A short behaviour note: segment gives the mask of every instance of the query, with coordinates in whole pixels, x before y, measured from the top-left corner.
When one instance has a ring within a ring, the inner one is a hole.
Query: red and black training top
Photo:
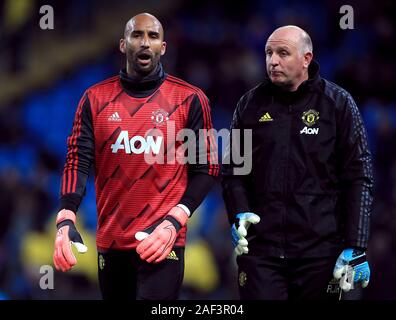
[[[90,87],[84,94],[76,111],[72,132],[67,141],[68,149],[61,185],[61,209],[65,208],[76,212],[84,195],[88,175],[92,164],[94,163],[96,199],[98,213],[97,236],[98,250],[135,248],[138,244],[134,236],[137,231],[142,231],[165,216],[171,208],[180,203],[186,205],[192,213],[200,204],[214,183],[219,171],[216,142],[213,134],[205,134],[204,143],[198,141],[200,129],[212,129],[211,111],[208,99],[200,89],[170,75],[164,73],[160,64],[154,75],[141,79],[130,78],[123,69],[120,74]],[[196,164],[183,164],[176,160],[168,161],[184,142],[172,139],[184,127],[195,132]],[[144,159],[158,147],[164,152],[164,164],[149,162]],[[175,246],[185,246],[186,226],[179,233]],[[173,120],[174,129],[167,124]],[[162,139],[156,134],[160,130]]]

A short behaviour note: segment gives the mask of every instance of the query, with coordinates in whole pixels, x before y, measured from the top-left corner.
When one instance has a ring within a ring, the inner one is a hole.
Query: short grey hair
[[[303,54],[307,53],[308,52],[313,52],[313,46],[311,38],[305,30],[302,30],[301,36],[300,53]]]

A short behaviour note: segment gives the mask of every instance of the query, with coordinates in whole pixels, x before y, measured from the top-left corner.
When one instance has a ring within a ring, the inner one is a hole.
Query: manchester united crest
[[[103,256],[103,255],[100,254],[99,257],[99,266],[100,270],[103,270],[105,266],[105,260]]]
[[[307,126],[311,126],[315,124],[319,119],[319,112],[313,109],[310,109],[310,110],[303,112],[302,119],[302,120]]]
[[[247,274],[243,271],[241,271],[239,275],[239,284],[242,288],[244,286],[247,280]]]
[[[169,121],[169,113],[162,109],[159,109],[155,111],[152,114],[151,118],[154,124],[154,125],[159,126],[163,125],[168,119]]]

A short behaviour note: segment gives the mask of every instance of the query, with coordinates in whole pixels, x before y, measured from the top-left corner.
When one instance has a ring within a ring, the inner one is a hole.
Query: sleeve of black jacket
[[[345,243],[346,247],[358,247],[366,250],[368,244],[370,224],[370,218],[372,210],[373,196],[373,179],[371,154],[368,147],[367,135],[361,115],[352,97],[348,93],[345,104],[339,113],[337,130],[339,131],[338,140],[340,165],[341,207],[341,211],[344,216],[345,230]]]
[[[180,202],[182,204],[188,207],[192,214],[204,199],[207,194],[213,186],[219,174],[219,166],[218,161],[216,137],[211,129],[213,129],[211,117],[211,111],[209,101],[201,90],[192,99],[189,111],[187,129],[190,129],[193,134],[188,138],[189,144],[195,147],[194,163],[188,163],[188,182],[186,190]]]
[[[61,181],[60,204],[60,209],[67,209],[76,213],[84,195],[85,195],[86,185],[90,169],[94,161],[94,136],[90,103],[87,92],[85,93],[79,103],[75,116],[71,133],[67,140],[67,154],[63,174]]]
[[[223,157],[222,172],[222,183],[223,195],[230,224],[234,223],[237,214],[243,212],[250,212],[248,186],[249,175],[240,175],[236,170],[244,165],[235,163],[233,155],[234,153],[242,156],[242,150],[244,150],[244,129],[242,115],[247,103],[245,96],[240,99],[234,112],[230,128],[230,138]],[[244,157],[249,156],[245,154]]]

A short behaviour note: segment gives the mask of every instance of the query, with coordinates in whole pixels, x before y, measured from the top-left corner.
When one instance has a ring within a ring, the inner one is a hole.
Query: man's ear
[[[125,39],[121,38],[123,39],[120,39],[119,47],[120,51],[124,54],[126,53],[126,48]]]
[[[308,69],[309,66],[313,58],[313,53],[311,52],[306,52],[304,55],[304,61],[303,66]]]
[[[166,50],[166,45],[167,45],[165,41],[163,41],[162,44],[161,52],[161,56],[165,54]]]

